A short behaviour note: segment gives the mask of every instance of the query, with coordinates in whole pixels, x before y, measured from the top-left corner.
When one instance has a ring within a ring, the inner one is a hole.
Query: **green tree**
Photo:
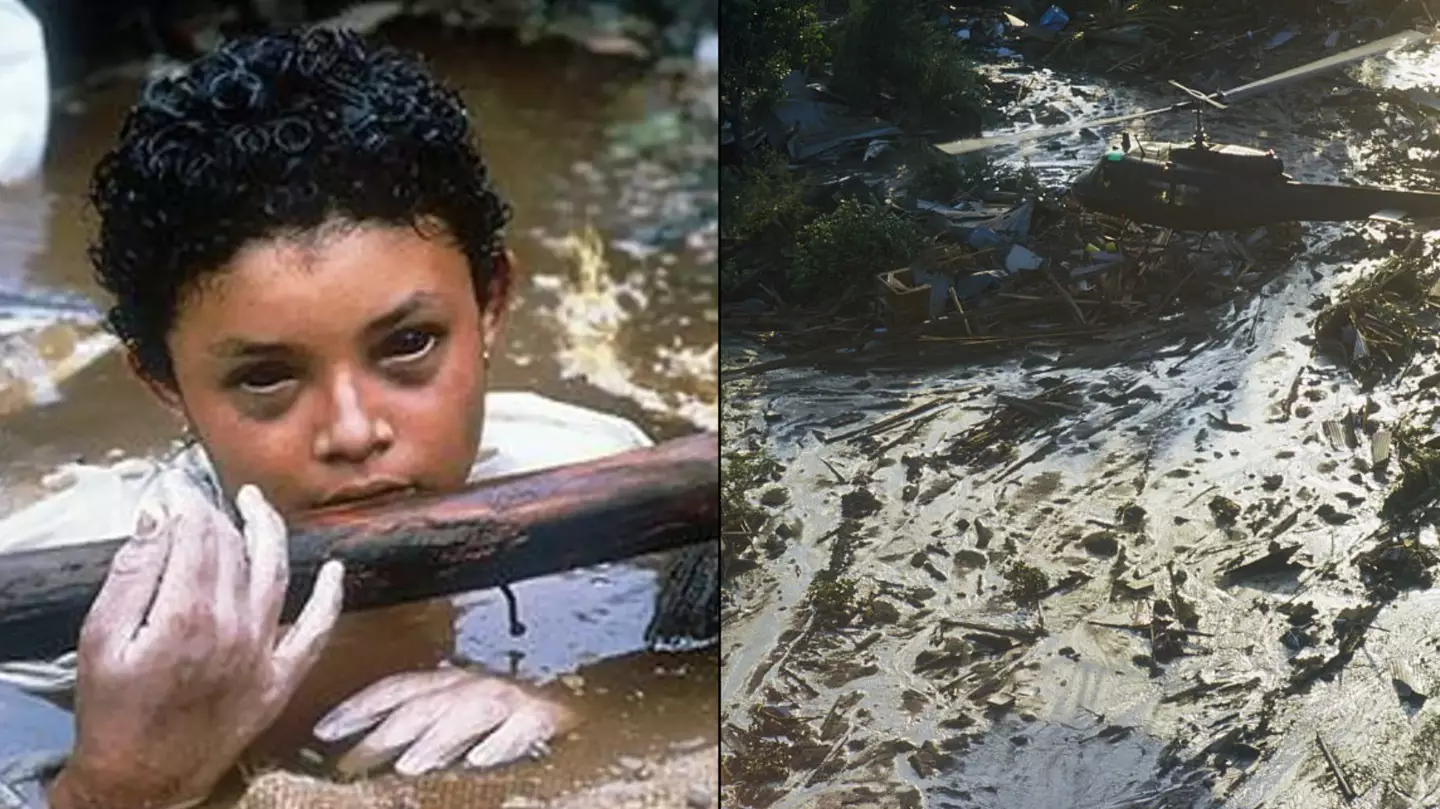
[[[756,106],[775,100],[784,77],[792,70],[825,58],[827,51],[814,0],[720,0],[720,56],[721,66],[720,89],[722,107],[737,124],[742,124]]]
[[[982,100],[981,83],[963,44],[939,22],[939,10],[934,0],[852,0],[849,13],[836,27],[832,89],[858,104],[876,104],[884,93],[891,92],[900,103],[900,113],[916,124],[963,122],[965,129],[978,128],[978,110]]]

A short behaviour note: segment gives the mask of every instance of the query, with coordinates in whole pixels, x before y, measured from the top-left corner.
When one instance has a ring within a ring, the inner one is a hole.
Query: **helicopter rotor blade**
[[[1434,35],[1411,30],[1407,31],[1336,54],[1217,94],[1218,99],[1231,104],[1245,97],[1265,92],[1359,60],[1422,40],[1434,40]]]
[[[1176,86],[1190,94],[1193,98],[1163,107],[1118,116],[1080,121],[1046,128],[1030,129],[1004,134],[960,140],[937,145],[940,150],[953,155],[969,154],[996,146],[1029,142],[1071,133],[1082,129],[1122,124],[1163,113],[1192,109],[1201,102],[1224,108],[1227,104],[1295,82],[1303,80],[1313,75],[1399,47],[1423,40],[1434,42],[1440,41],[1440,33],[1425,33],[1411,30],[1369,43],[1226,91],[1205,95],[1172,81]]]
[[[1039,140],[1092,127],[1109,126],[1132,121],[1173,110],[1173,105],[1123,115],[1084,121],[1038,129],[1031,129],[988,137],[967,139],[937,145],[940,150],[953,155],[967,154],[1000,145]]]
[[[1172,79],[1168,83],[1203,103],[1208,104],[1219,110],[1223,110],[1228,109],[1226,105],[1203,93],[1188,87]]]

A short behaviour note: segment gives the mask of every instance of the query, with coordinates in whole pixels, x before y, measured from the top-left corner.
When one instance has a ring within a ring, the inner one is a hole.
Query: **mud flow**
[[[692,131],[713,106],[713,76],[691,65],[658,74],[630,55],[604,55],[559,38],[523,46],[512,31],[475,31],[403,17],[384,26],[377,36],[428,56],[437,71],[461,91],[478,123],[493,175],[516,212],[508,237],[527,275],[511,317],[509,341],[492,369],[494,390],[526,390],[631,418],[659,441],[717,425],[714,146],[707,123]],[[85,251],[93,223],[85,198],[91,167],[112,142],[125,109],[137,94],[145,66],[130,66],[91,77],[57,102],[47,166],[38,184],[0,192],[0,513],[8,513],[75,482],[62,468],[73,460],[101,464],[136,457],[164,457],[175,448],[179,426],[129,377],[115,342],[100,325],[105,300],[91,278]],[[513,638],[499,592],[469,594],[457,600],[455,645],[441,648],[416,635],[415,660],[450,657],[529,681],[573,699],[587,722],[543,761],[507,773],[458,804],[442,800],[424,805],[499,805],[511,792],[551,798],[586,785],[643,783],[673,756],[715,749],[717,659],[714,650],[672,655],[648,652],[644,635],[659,587],[660,560],[644,559],[517,584],[524,636]],[[30,741],[49,747],[67,743],[69,717],[40,713],[0,728],[0,751],[21,756]],[[279,759],[285,768],[327,779],[337,754],[298,738]],[[713,766],[681,772],[703,796],[714,794]]]
[[[722,661],[722,777],[735,807],[1056,807],[1416,807],[1440,805],[1440,725],[1431,696],[1440,684],[1440,602],[1434,588],[1437,374],[1435,292],[1437,232],[1420,223],[1305,224],[1200,239],[1073,216],[1066,226],[1119,234],[1119,251],[1145,252],[1157,236],[1180,240],[1203,281],[1182,309],[1072,336],[1026,336],[996,350],[958,329],[905,343],[875,333],[782,368],[757,326],[727,330],[722,350],[726,476],[743,490],[727,536]],[[1421,49],[1396,54],[1206,117],[1210,140],[1276,150],[1296,180],[1437,190],[1434,96],[1440,77],[1440,55]],[[1012,130],[1148,109],[1174,102],[1151,84],[1108,83],[1009,60],[987,66],[992,81],[1013,91],[1004,113]],[[993,161],[1032,167],[1045,187],[1061,186],[1102,155],[1107,144],[1092,131],[995,151]],[[1154,118],[1131,130],[1138,139],[1186,142],[1194,130],[1189,114]],[[1025,320],[1061,333],[1071,308]]]

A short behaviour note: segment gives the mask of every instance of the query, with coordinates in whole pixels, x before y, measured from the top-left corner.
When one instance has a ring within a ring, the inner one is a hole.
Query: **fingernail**
[[[313,730],[313,735],[321,741],[330,742],[336,741],[344,735],[340,732],[345,724],[343,714],[333,714],[323,717]]]
[[[153,539],[158,532],[159,524],[159,520],[153,515],[146,511],[140,511],[137,517],[136,526],[133,536],[138,540],[144,540]]]
[[[397,774],[406,777],[413,777],[422,775],[437,767],[434,763],[419,757],[411,757],[408,752],[394,764],[394,769]]]
[[[136,517],[136,525],[132,535],[134,539],[143,542],[155,539],[159,534],[165,518],[163,508],[153,503],[142,504],[137,510]]]
[[[317,575],[327,577],[334,580],[337,584],[343,582],[345,575],[345,568],[343,560],[337,559],[329,559],[323,563],[320,571]]]
[[[253,484],[245,484],[239,488],[236,494],[236,506],[241,509],[247,511],[254,507],[254,498],[258,491]]]

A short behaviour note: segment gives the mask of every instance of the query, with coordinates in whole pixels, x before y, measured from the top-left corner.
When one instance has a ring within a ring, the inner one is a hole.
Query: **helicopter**
[[[1436,34],[1407,31],[1230,90],[1206,94],[1173,81],[1169,83],[1191,97],[1166,107],[1098,120],[944,144],[937,147],[950,154],[968,154],[1002,144],[1035,141],[1092,127],[1120,124],[1182,110],[1195,111],[1194,139],[1187,143],[1142,143],[1127,132],[1091,167],[1082,172],[1070,185],[1070,198],[1084,209],[1121,217],[1133,222],[1189,231],[1232,231],[1294,221],[1347,221],[1373,218],[1394,221],[1440,216],[1440,193],[1385,188],[1298,182],[1285,173],[1283,161],[1272,151],[1207,141],[1201,113],[1208,109],[1226,110],[1229,104],[1370,56],[1419,41],[1437,42]]]

